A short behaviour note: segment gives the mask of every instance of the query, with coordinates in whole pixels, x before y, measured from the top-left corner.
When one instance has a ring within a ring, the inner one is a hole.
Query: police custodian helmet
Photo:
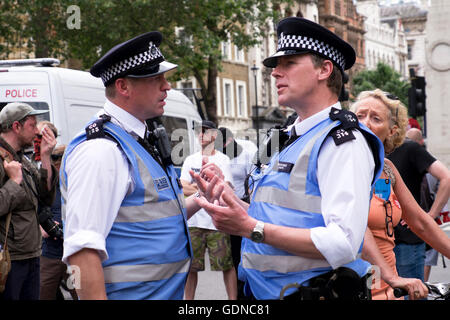
[[[177,67],[177,65],[166,61],[159,48],[162,38],[161,32],[153,31],[141,35],[117,45],[111,49],[92,66],[90,72],[93,76],[101,78],[106,87],[117,79],[123,77],[143,78],[148,77],[152,77],[164,73]]]
[[[303,18],[295,17],[289,17],[280,21],[277,27],[278,44],[276,53],[262,61],[266,67],[275,68],[277,64],[278,57],[306,53],[314,53],[324,58],[332,61],[342,72],[352,67],[356,59],[356,55],[354,50],[350,45],[328,29],[312,21]]]

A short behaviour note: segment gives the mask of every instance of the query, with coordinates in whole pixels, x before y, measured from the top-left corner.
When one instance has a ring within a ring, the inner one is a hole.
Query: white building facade
[[[358,0],[356,5],[358,13],[365,17],[365,33],[364,37],[365,43],[365,60],[367,69],[371,70],[375,69],[378,63],[382,62],[389,65],[396,71],[401,74],[403,78],[408,78],[408,73],[406,61],[407,59],[407,45],[406,38],[401,20],[399,17],[388,18],[381,16],[381,8],[376,0]]]

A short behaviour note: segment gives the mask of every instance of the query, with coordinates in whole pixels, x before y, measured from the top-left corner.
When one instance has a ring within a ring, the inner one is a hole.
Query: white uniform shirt
[[[187,157],[184,162],[182,168],[181,172],[180,179],[193,183],[192,178],[189,173],[189,170],[193,170],[193,171],[198,173],[202,166],[202,160],[203,156],[200,151]],[[212,221],[211,216],[203,209],[199,209],[188,221],[188,227],[195,227],[212,230],[217,230]],[[233,180],[230,171],[230,161],[228,157],[221,152],[216,150],[214,156],[208,156],[208,163],[214,163],[221,169],[225,179],[225,181],[229,182],[233,184]]]
[[[83,248],[97,249],[103,262],[108,258],[105,245],[105,240],[110,231],[124,197],[132,192],[135,186],[130,173],[131,169],[126,157],[114,141],[106,139],[92,139],[82,143],[75,148],[66,160],[66,171],[68,184],[66,210],[66,217],[64,223],[64,241],[63,262],[68,263],[67,258]],[[96,115],[106,114],[111,116],[111,122],[118,125],[137,139],[139,137],[144,138],[146,128],[145,124],[121,108],[107,100],[102,111]]]
[[[332,137],[328,137],[323,144],[318,157],[317,179],[322,197],[321,204],[322,212],[326,227],[318,227],[311,229],[311,238],[314,244],[332,267],[336,268],[355,259],[363,239],[367,224],[370,201],[371,183],[373,178],[375,165],[371,150],[361,132],[354,130],[355,139],[336,146]],[[304,134],[315,125],[329,117],[331,107],[342,109],[339,102],[302,121],[298,118],[293,127],[298,135]]]

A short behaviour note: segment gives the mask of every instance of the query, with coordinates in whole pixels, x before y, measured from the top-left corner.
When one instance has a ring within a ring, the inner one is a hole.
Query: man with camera
[[[8,275],[2,298],[8,300],[37,300],[39,296],[39,258],[41,254],[41,233],[39,228],[38,207],[39,203],[49,206],[53,203],[57,174],[51,163],[50,157],[56,144],[56,139],[50,129],[46,127],[42,130],[41,155],[42,167],[38,170],[24,155],[24,149],[33,146],[33,141],[39,132],[36,125],[36,115],[42,114],[49,111],[34,110],[29,104],[17,102],[8,104],[0,111],[0,152],[1,156],[0,169],[0,239],[5,240],[7,215],[11,214],[7,243],[11,259],[11,269]]]

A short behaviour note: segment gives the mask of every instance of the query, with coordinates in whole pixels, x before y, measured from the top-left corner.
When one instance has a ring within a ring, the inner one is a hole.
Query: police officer
[[[199,207],[189,197],[185,202],[179,181],[172,165],[163,159],[163,150],[158,149],[158,142],[149,138],[145,120],[163,115],[167,92],[171,88],[165,77],[166,72],[177,66],[165,60],[159,48],[162,38],[160,32],[148,32],[114,47],[95,63],[91,70],[91,75],[101,78],[105,86],[106,101],[104,107],[82,133],[76,136],[68,146],[63,159],[61,178],[62,208],[65,229],[63,261],[74,267],[72,271],[79,281],[78,295],[82,299],[182,299],[185,284],[191,261],[192,253],[186,221]]]
[[[256,299],[278,299],[280,295],[295,299],[331,299],[335,298],[368,299],[365,281],[370,265],[359,258],[367,223],[371,186],[380,173],[384,152],[381,141],[364,126],[359,124],[354,114],[341,109],[338,97],[342,87],[342,73],[355,63],[355,52],[351,46],[326,28],[303,18],[290,17],[281,21],[277,26],[278,42],[277,52],[262,62],[266,67],[273,68],[272,75],[275,79],[279,104],[292,107],[299,117],[290,128],[290,138],[280,152],[274,156],[259,177],[253,177],[255,185],[250,206],[240,201],[224,186],[211,176],[206,179],[225,189],[220,206],[211,203],[202,198],[195,200],[210,213],[216,226],[220,230],[243,237],[239,278],[246,282],[245,292]],[[208,183],[196,175],[199,185]]]

